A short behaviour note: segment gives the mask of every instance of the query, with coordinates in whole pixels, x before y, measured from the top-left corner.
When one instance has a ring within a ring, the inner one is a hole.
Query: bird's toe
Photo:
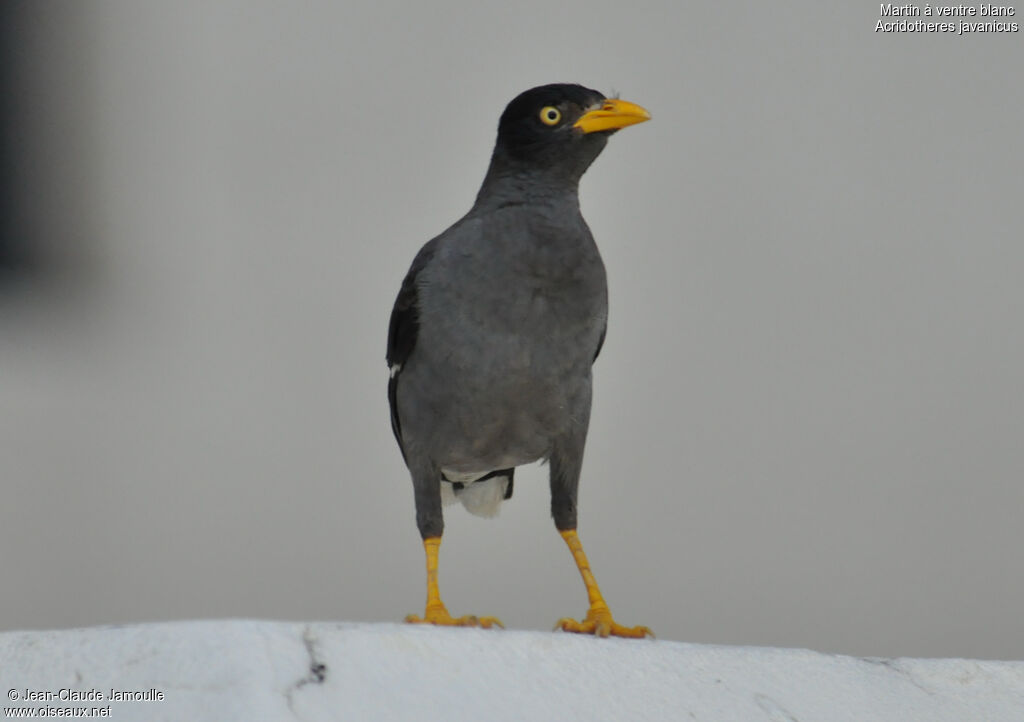
[[[428,608],[423,617],[415,614],[410,614],[405,617],[405,622],[412,624],[431,624],[436,626],[479,627],[487,629],[495,627],[505,628],[498,618],[491,616],[466,615],[459,617],[454,617],[449,614],[446,609]]]
[[[606,637],[610,636],[641,639],[647,637],[654,638],[655,636],[648,627],[640,625],[632,627],[623,626],[616,622],[607,608],[597,609],[592,608],[582,622],[571,618],[562,618],[556,624],[554,629],[572,633],[589,634],[600,637]]]

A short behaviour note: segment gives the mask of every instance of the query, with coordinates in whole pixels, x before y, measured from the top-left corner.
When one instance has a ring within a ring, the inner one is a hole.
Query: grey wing
[[[605,320],[595,352],[591,363],[596,362],[596,361],[603,347],[605,340],[607,329],[607,320]]]
[[[418,253],[402,283],[391,314],[387,342],[386,361],[390,370],[388,390],[392,429],[403,456],[403,459],[407,461],[401,433],[401,424],[397,404],[397,391],[402,369],[414,350],[419,332],[419,301],[418,274],[429,264],[435,252],[438,238],[426,243]]]

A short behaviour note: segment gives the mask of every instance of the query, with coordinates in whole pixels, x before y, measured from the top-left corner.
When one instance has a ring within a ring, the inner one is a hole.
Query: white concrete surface
[[[806,650],[698,645],[667,641],[603,640],[556,633],[425,628],[391,624],[303,623],[227,620],[0,633],[0,679],[6,718],[16,707],[54,716],[53,710],[79,706],[116,721],[203,720],[257,722],[261,720],[557,720],[743,720],[773,722],[849,721],[1018,722],[1024,718],[1024,662],[992,662],[957,659],[880,659],[828,655]]]

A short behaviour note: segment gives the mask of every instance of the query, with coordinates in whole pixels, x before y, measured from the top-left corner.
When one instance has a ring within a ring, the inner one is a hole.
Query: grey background
[[[0,274],[0,629],[213,617],[393,621],[422,608],[424,575],[410,484],[389,428],[383,358],[389,307],[415,250],[467,210],[484,172],[501,108],[519,91],[546,82],[574,80],[648,106],[655,120],[619,133],[582,182],[582,206],[610,270],[611,316],[607,342],[596,369],[596,397],[581,494],[581,538],[619,621],[646,624],[668,640],[804,647],[855,654],[1023,657],[1024,351],[1021,230],[1024,34],[875,34],[878,4],[527,2],[517,3],[12,3],[7,5],[5,177],[8,261]],[[442,592],[453,613],[498,614],[512,628],[542,628],[585,611],[584,587],[548,516],[546,468],[518,474],[515,497],[492,522],[450,507],[441,559]]]

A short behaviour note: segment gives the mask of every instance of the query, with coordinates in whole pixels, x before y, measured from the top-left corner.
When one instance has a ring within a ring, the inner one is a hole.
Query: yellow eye
[[[545,106],[540,112],[540,119],[545,125],[552,126],[556,125],[561,119],[561,112],[556,108],[552,106]]]

